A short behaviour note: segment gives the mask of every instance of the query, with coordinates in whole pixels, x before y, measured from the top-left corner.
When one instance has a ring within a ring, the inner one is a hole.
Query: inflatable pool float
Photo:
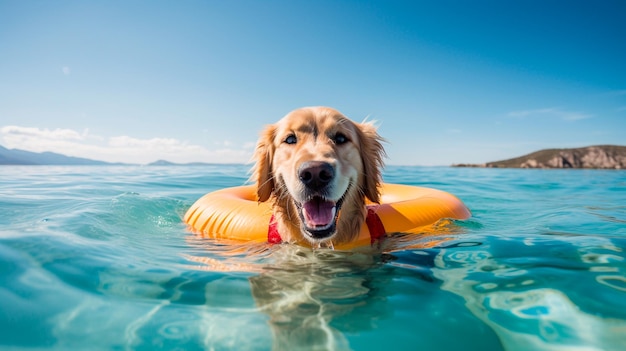
[[[334,247],[339,248],[349,248],[373,244],[375,236],[373,232],[382,228],[383,235],[391,233],[423,233],[427,228],[443,219],[452,219],[463,220],[472,216],[469,210],[455,195],[436,189],[396,184],[385,184],[380,187],[381,197],[381,204],[367,203],[368,211],[367,225],[363,225],[357,241]],[[255,186],[240,186],[220,190],[206,194],[195,202],[185,214],[184,221],[195,232],[211,238],[261,242],[279,242],[272,233],[272,215],[271,202],[258,202]]]

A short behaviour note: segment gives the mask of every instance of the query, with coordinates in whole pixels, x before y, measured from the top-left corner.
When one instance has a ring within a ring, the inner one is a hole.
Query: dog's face
[[[273,206],[281,237],[286,241],[300,241],[304,239],[314,244],[327,241],[347,242],[357,235],[364,218],[364,198],[368,197],[372,202],[379,202],[378,188],[382,163],[383,151],[380,138],[372,124],[353,122],[334,109],[316,107],[295,110],[273,125],[267,126],[257,144],[255,174],[259,200],[264,202],[273,196]]]

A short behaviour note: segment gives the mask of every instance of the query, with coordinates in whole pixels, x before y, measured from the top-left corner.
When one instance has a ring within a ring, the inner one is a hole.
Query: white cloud
[[[566,121],[573,121],[585,119],[594,117],[593,115],[579,112],[566,111],[558,108],[544,108],[542,109],[529,110],[513,111],[508,113],[507,116],[516,118],[537,117],[545,116],[550,117],[554,117],[559,118]]]
[[[71,73],[71,68],[68,66],[63,66],[62,69],[61,69],[64,75],[70,75]]]
[[[12,126],[5,126],[0,129],[0,140],[5,147],[37,152],[50,151],[67,155],[111,162],[122,162],[143,164],[162,159],[174,162],[246,163],[250,159],[254,143],[250,142],[239,148],[231,147],[229,143],[222,142],[220,147],[210,149],[171,138],[161,138],[141,139],[128,136],[117,136],[106,138],[95,135],[90,135],[86,128],[82,133],[69,129],[56,129],[52,130],[28,127]]]
[[[12,126],[5,126],[0,130],[3,136],[10,136],[32,138],[39,138],[51,140],[83,140],[88,134],[88,130],[86,129],[81,133],[71,129],[62,129],[58,128],[53,130],[28,127]]]
[[[233,143],[232,142],[228,140],[223,140],[225,141],[214,141],[214,143],[212,144],[226,147],[229,147],[233,145]]]
[[[186,149],[187,145],[175,139],[165,138],[139,139],[127,136],[117,136],[109,138],[108,144],[112,147],[121,148],[136,148],[158,150],[173,150]]]

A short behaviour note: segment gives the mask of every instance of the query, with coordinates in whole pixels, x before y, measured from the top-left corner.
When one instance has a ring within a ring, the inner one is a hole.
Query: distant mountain
[[[67,156],[51,152],[36,153],[17,149],[8,149],[0,145],[0,165],[123,165],[123,163],[112,163],[76,157]]]
[[[597,169],[626,169],[626,146],[606,145],[598,145],[579,148],[561,149],[547,149],[534,152],[523,156],[505,160],[476,165],[474,164],[459,164],[453,166],[460,167],[476,167],[499,168],[574,168]]]
[[[177,164],[169,161],[163,160],[157,160],[157,161],[147,164],[147,166],[166,166],[179,165]]]
[[[51,152],[36,153],[18,149],[8,149],[0,145],[0,165],[133,165],[125,163],[112,163],[84,158],[73,157]],[[190,163],[175,163],[164,160],[160,160],[147,164],[147,166],[201,166],[214,165],[211,163],[194,162]]]

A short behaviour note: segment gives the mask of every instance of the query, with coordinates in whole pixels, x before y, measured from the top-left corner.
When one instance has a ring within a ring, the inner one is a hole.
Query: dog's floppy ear
[[[379,187],[382,182],[382,169],[384,165],[384,158],[386,154],[382,144],[385,140],[377,133],[376,128],[371,122],[365,122],[357,125],[359,132],[361,151],[360,149],[363,166],[363,186],[362,190],[367,198],[373,202],[380,203],[380,196]]]
[[[258,141],[253,158],[255,162],[253,180],[256,182],[258,201],[263,202],[268,200],[274,189],[274,181],[272,171],[272,160],[274,152],[274,146],[273,142],[276,129],[274,125],[268,125],[262,132]]]

